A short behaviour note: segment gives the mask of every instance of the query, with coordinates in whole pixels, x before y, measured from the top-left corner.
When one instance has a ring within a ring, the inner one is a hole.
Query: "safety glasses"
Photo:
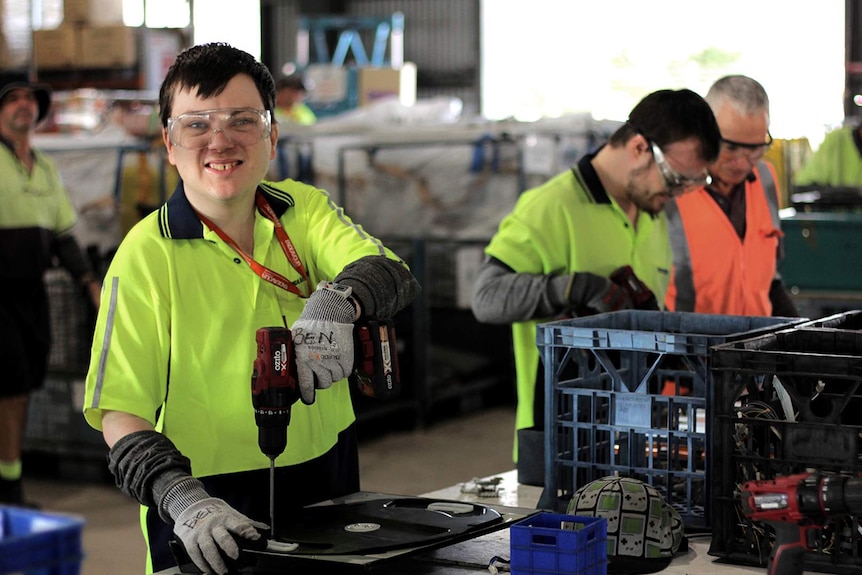
[[[767,141],[763,143],[745,143],[727,139],[721,137],[722,150],[726,153],[735,156],[744,156],[751,161],[755,162],[762,158],[773,142],[773,138],[769,132],[767,132]]]
[[[188,113],[169,118],[167,127],[170,141],[173,145],[190,150],[198,150],[206,148],[211,144],[217,133],[221,132],[234,146],[251,146],[271,134],[271,111],[243,108],[236,109],[219,109]]]
[[[695,178],[688,177],[679,173],[672,168],[667,161],[660,147],[655,142],[649,141],[654,158],[668,190],[671,195],[677,195],[701,186],[709,185],[711,182],[711,178],[705,169],[703,175]]]

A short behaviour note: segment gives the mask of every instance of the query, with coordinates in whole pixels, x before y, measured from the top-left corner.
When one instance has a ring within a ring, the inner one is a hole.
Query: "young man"
[[[719,131],[711,111],[702,98],[690,90],[662,90],[648,95],[632,110],[627,122],[595,153],[583,157],[576,166],[538,187],[523,193],[512,213],[504,218],[486,250],[486,258],[475,283],[472,309],[479,322],[512,323],[517,379],[517,402],[516,431],[542,425],[543,402],[541,378],[537,379],[539,353],[536,344],[536,324],[572,314],[607,312],[636,306],[630,294],[609,279],[615,270],[630,265],[638,279],[662,301],[667,286],[671,255],[662,208],[671,197],[704,183],[707,166],[718,154]]]
[[[769,102],[766,92],[758,82],[746,76],[734,75],[719,79],[712,85],[705,98],[714,113],[721,132],[720,156],[709,167],[711,183],[668,203],[666,211],[674,259],[672,278],[665,301],[667,309],[701,313],[752,316],[798,316],[797,311],[777,271],[782,252],[780,221],[778,213],[778,185],[773,167],[761,160],[772,141],[769,131]]]
[[[353,322],[364,316],[388,318],[410,303],[419,287],[402,261],[356,224],[321,190],[289,180],[277,183],[261,181],[275,150],[278,126],[272,122],[276,88],[268,70],[247,53],[222,43],[196,46],[178,55],[160,89],[160,114],[169,161],[176,166],[182,180],[169,201],[134,227],[121,244],[107,273],[87,381],[84,411],[88,423],[101,430],[110,449],[109,466],[122,490],[142,503],[142,519],[149,550],[148,573],[175,565],[168,543],[175,534],[200,570],[226,573],[223,556],[238,557],[237,539],[257,540],[269,517],[269,459],[260,451],[251,394],[251,376],[256,354],[255,332],[263,326],[291,327],[302,400],[292,407],[286,451],[277,459],[277,516],[286,517],[298,507],[359,490],[355,419],[346,378],[353,368]]]
[[[0,184],[0,288],[0,360],[4,367],[0,382],[0,504],[23,504],[21,481],[22,474],[21,445],[25,429],[28,395],[44,383],[50,346],[49,306],[43,278],[55,255],[59,262],[88,293],[94,304],[98,304],[100,286],[71,231],[77,220],[77,215],[53,161],[30,145],[34,127],[47,116],[51,103],[51,92],[47,86],[30,83],[25,74],[5,73],[0,76]]]

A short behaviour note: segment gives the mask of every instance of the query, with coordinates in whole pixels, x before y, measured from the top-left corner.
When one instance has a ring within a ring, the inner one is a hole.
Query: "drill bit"
[[[269,479],[270,501],[270,539],[276,540],[275,511],[275,500],[274,496],[275,482],[275,458],[270,456],[270,475]]]

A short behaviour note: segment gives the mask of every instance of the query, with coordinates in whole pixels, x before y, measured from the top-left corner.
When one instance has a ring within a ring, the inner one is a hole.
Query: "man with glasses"
[[[524,192],[513,210],[502,221],[485,251],[486,256],[473,290],[472,309],[478,321],[512,325],[518,400],[516,422],[519,437],[531,433],[534,437],[543,420],[543,386],[538,384],[539,354],[536,345],[536,324],[566,316],[606,312],[635,307],[639,301],[648,302],[609,278],[620,270],[628,272],[641,293],[651,292],[662,302],[668,284],[671,256],[663,207],[672,197],[704,184],[707,178],[706,167],[717,157],[720,134],[711,110],[700,96],[689,90],[661,90],[646,96],[633,108],[628,119],[600,149],[583,157],[575,166],[538,187]],[[521,470],[526,467],[517,446],[524,443],[518,438],[513,455]],[[526,449],[524,455],[542,457]]]
[[[50,345],[49,303],[44,282],[44,271],[53,266],[53,257],[69,271],[94,304],[98,305],[100,285],[72,232],[77,215],[54,162],[32,146],[32,136],[36,125],[47,117],[51,104],[51,91],[47,86],[31,83],[25,73],[7,72],[0,75],[0,197],[0,359],[4,371],[0,379],[0,504],[22,505],[22,440],[24,435],[29,394],[43,385],[48,364]]]
[[[107,272],[85,391],[84,415],[89,424],[102,431],[109,448],[109,467],[122,491],[142,502],[142,522],[148,547],[148,573],[173,567],[176,563],[169,544],[175,534],[200,571],[226,573],[226,557],[237,559],[239,543],[260,539],[270,517],[270,459],[259,449],[251,380],[257,354],[256,331],[263,327],[290,327],[302,401],[291,407],[287,447],[275,461],[275,515],[288,518],[298,507],[359,491],[357,436],[350,392],[345,379],[353,369],[353,323],[366,315],[386,319],[408,305],[420,288],[402,260],[348,218],[324,191],[291,180],[261,182],[275,151],[279,128],[272,121],[276,86],[268,69],[246,52],[220,43],[196,46],[181,53],[167,73],[160,90],[160,115],[168,158],[182,178],[170,199],[127,233]]]
[[[778,189],[774,169],[763,158],[772,141],[769,131],[769,101],[766,92],[757,81],[743,75],[732,75],[716,80],[705,97],[714,113],[721,132],[721,144],[718,159],[709,166],[710,182],[691,193],[667,203],[665,208],[674,256],[672,278],[665,300],[666,309],[704,313],[755,316],[798,316],[797,311],[777,271],[783,247],[778,210]]]

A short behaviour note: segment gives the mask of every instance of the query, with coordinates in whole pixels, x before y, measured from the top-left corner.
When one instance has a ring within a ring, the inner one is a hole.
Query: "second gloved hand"
[[[234,509],[221,499],[209,497],[192,502],[176,518],[173,531],[181,540],[192,561],[205,573],[226,574],[228,569],[222,554],[232,559],[237,559],[239,555],[239,547],[234,536],[256,541],[261,536],[258,529],[267,529],[267,525],[252,520]]]
[[[623,266],[614,271],[610,277],[613,282],[625,288],[629,294],[634,307],[639,310],[652,310],[656,311],[660,310],[656,297],[646,284],[636,276],[631,266]]]
[[[587,272],[580,272],[573,275],[568,294],[570,302],[578,315],[586,315],[594,313],[602,313],[630,309],[635,306],[629,293],[624,287],[613,282],[609,279]]]
[[[315,401],[315,389],[324,389],[330,387],[332,383],[348,376],[353,369],[354,357],[353,322],[356,310],[350,300],[336,290],[325,287],[323,281],[308,299],[301,315],[291,328],[291,333],[294,345],[301,398],[304,403],[310,405]]]

